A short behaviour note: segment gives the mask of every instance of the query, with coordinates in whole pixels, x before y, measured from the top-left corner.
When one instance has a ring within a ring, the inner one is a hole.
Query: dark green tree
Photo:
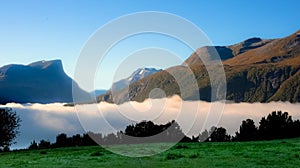
[[[77,135],[73,135],[70,139],[71,139],[71,145],[74,146],[81,146],[82,144],[82,138],[80,134],[75,134]]]
[[[256,126],[255,125],[254,121],[250,119],[249,119],[242,121],[242,126],[241,124],[239,132],[236,132],[236,137],[234,138],[238,141],[250,141],[257,140],[258,138],[258,130]]]
[[[69,145],[67,135],[64,133],[59,134],[56,138],[56,141],[55,146],[58,147],[67,147]]]
[[[51,145],[50,141],[42,140],[41,140],[38,145],[39,149],[47,149],[51,147]]]
[[[28,148],[30,150],[34,150],[38,149],[38,145],[35,140],[34,141],[33,140]]]
[[[231,138],[229,134],[228,136],[226,129],[222,127],[216,128],[217,127],[213,127],[211,130],[210,139],[211,142],[226,142],[231,140]]]
[[[18,129],[20,125],[21,119],[17,115],[15,111],[14,111],[10,108],[0,108],[0,150],[9,150],[9,147],[13,142],[14,144],[13,140],[15,139],[19,132]]]
[[[266,117],[268,118],[263,117],[260,122],[259,131],[260,140],[261,139],[269,140],[273,139],[277,139],[286,138],[292,137],[292,134],[291,127],[293,124],[294,123],[291,116],[286,112],[282,113],[281,111],[275,111],[273,112]]]

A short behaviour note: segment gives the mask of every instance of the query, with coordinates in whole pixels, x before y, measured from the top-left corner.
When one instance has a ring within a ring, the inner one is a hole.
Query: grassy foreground
[[[215,143],[180,143],[168,150],[160,154],[148,157],[136,158],[132,158],[118,155],[103,149],[98,146],[92,147],[76,147],[53,149],[30,151],[16,151],[5,153],[0,153],[0,167],[28,167],[32,168],[37,167],[41,168],[48,167],[62,168],[69,167],[148,167],[173,167],[239,167],[300,167],[300,139],[292,139],[288,140],[282,140],[251,142],[237,142]],[[151,151],[155,148],[163,148],[167,144],[149,144],[148,148],[143,150]],[[130,145],[130,149],[133,151],[138,149],[138,145]],[[112,148],[121,148],[125,146],[117,145]]]

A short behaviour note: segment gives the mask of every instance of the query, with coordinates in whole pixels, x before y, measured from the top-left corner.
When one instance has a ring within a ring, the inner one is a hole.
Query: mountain
[[[273,41],[273,40],[266,39],[262,40],[261,38],[255,37],[246,40],[237,44],[232,45],[228,46],[205,46],[200,48],[187,59],[183,64],[186,64],[190,66],[197,64],[203,64],[202,59],[206,61],[212,61],[218,59],[219,56],[223,62],[224,61],[235,57],[250,50],[252,50],[263,46]],[[199,55],[201,55],[201,60],[199,56]]]
[[[287,37],[279,39],[275,39],[270,41],[266,44],[260,47],[252,49],[246,52],[242,53],[235,57],[231,59],[225,61],[224,64],[230,65],[232,66],[239,65],[262,64],[271,63],[269,64],[284,65],[300,65],[300,46],[299,48],[300,42],[300,30]]]
[[[113,102],[109,100],[113,99],[112,98],[112,95],[116,93],[117,94],[120,92],[127,90],[126,88],[128,88],[131,84],[144,78],[152,75],[161,71],[162,71],[162,69],[148,68],[139,68],[133,72],[129,77],[125,78],[113,83],[111,89],[107,92],[97,97],[97,101],[106,101]]]
[[[257,37],[251,38],[236,44],[228,46],[206,46],[200,48],[194,53],[181,65],[170,68],[139,80],[131,84],[128,91],[120,91],[113,96],[108,93],[99,97],[97,101],[106,101],[120,104],[127,101],[142,101],[149,97],[149,93],[155,88],[159,88],[163,90],[166,96],[171,96],[175,94],[179,95],[185,100],[199,100],[198,93],[200,94],[200,100],[211,101],[211,97],[217,100],[223,95],[210,95],[211,91],[210,80],[206,68],[198,55],[201,55],[202,60],[209,61],[213,64],[218,53],[223,63],[226,76],[227,84],[227,91],[226,98],[235,102],[260,102],[279,101],[300,102],[300,30],[288,36],[283,38],[273,39],[262,39]],[[189,78],[187,65],[191,69],[194,74],[198,84],[197,89],[194,89],[187,81]],[[185,84],[183,86],[187,91],[183,94],[180,92],[178,82]],[[176,80],[171,74],[178,76]]]
[[[61,60],[52,60],[50,61],[40,61],[32,63],[28,65],[21,65],[13,64],[4,66],[0,68],[0,103],[3,104],[11,102],[20,103],[43,103],[66,102],[73,102],[72,93],[72,83],[74,84],[74,88],[84,95],[88,94],[80,88],[71,78],[67,76],[63,69]]]
[[[134,82],[148,76],[158,72],[162,70],[161,69],[149,68],[138,68],[137,70],[133,72],[130,76],[124,79],[122,79],[112,84],[111,90],[114,92],[120,91],[121,90],[127,87]]]

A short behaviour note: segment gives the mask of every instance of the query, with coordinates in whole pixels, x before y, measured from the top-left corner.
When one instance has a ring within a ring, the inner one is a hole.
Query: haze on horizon
[[[300,113],[297,112],[300,108],[300,103],[279,102],[261,103],[233,103],[227,102],[223,111],[210,111],[211,107],[220,102],[188,101],[182,101],[178,95],[173,97],[160,99],[148,99],[141,103],[135,102],[128,102],[121,105],[110,104],[102,101],[100,104],[78,105],[75,107],[65,107],[63,103],[41,104],[20,104],[10,103],[6,105],[1,105],[0,107],[6,107],[13,108],[22,119],[20,130],[20,134],[15,141],[18,142],[11,147],[14,148],[26,148],[33,140],[38,141],[42,139],[46,140],[55,141],[55,137],[61,133],[65,133],[70,136],[77,134],[81,134],[87,131],[99,132],[105,134],[114,132],[124,130],[127,125],[144,120],[150,120],[159,124],[164,124],[175,119],[179,124],[185,133],[190,136],[197,135],[205,129],[209,130],[213,126],[221,126],[227,129],[230,135],[234,135],[241,125],[242,121],[249,118],[254,120],[257,126],[262,116],[266,116],[273,111],[279,110],[288,112],[294,119],[300,119]],[[220,117],[220,120],[207,120],[208,114],[214,117]],[[194,121],[192,129],[190,126],[192,120]],[[183,118],[178,118],[179,114],[183,115]],[[198,110],[192,111],[198,106]],[[111,124],[108,127],[107,123]]]

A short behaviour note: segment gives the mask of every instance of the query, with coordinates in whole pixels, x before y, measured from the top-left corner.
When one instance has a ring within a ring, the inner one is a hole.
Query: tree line
[[[240,126],[239,131],[234,134],[233,136],[229,135],[226,129],[222,127],[213,127],[209,130],[205,130],[196,136],[188,137],[182,131],[178,123],[174,120],[165,124],[156,124],[151,121],[143,121],[139,123],[129,125],[122,131],[105,135],[98,133],[88,132],[82,135],[78,134],[69,137],[64,133],[58,134],[54,143],[47,140],[42,140],[38,142],[32,141],[28,149],[39,149],[54,148],[76,146],[93,146],[99,144],[103,145],[118,144],[146,143],[163,142],[218,142],[241,141],[247,141],[268,140],[290,138],[300,137],[300,120],[293,120],[291,116],[286,112],[278,111],[274,111],[265,117],[262,117],[257,127],[252,119],[245,119]],[[17,135],[19,133],[18,128],[20,125],[21,120],[16,114],[16,112],[9,108],[0,108],[0,151],[8,151],[10,146]]]
[[[124,131],[119,131],[115,134],[116,133],[112,133],[105,135],[98,133],[88,132],[82,135],[78,134],[68,137],[64,132],[56,136],[56,140],[54,143],[50,143],[50,141],[42,140],[39,143],[35,141],[31,142],[31,143],[28,149],[36,149],[57,148],[61,147],[82,146],[94,146],[98,144],[104,145],[119,144],[126,144],[143,143],[148,142],[146,143],[163,142],[176,142],[179,140],[188,142],[191,140],[189,137],[185,136],[180,127],[178,123],[173,120],[173,121],[163,124],[158,125],[150,121],[145,121],[127,126]],[[161,134],[158,137],[157,134]]]
[[[161,142],[177,142],[179,138],[181,142],[219,142],[242,141],[250,141],[267,140],[291,138],[300,137],[300,120],[292,120],[292,117],[286,112],[274,111],[266,117],[262,117],[259,123],[259,126],[256,126],[254,121],[250,119],[243,120],[238,132],[237,132],[232,136],[228,134],[226,129],[222,127],[212,127],[209,131],[205,130],[197,136],[187,137],[182,131],[178,123],[174,120],[165,124],[156,124],[151,121],[143,121],[139,123],[130,125],[127,126],[124,131],[120,131],[115,134],[112,133],[105,135],[98,133],[89,132],[82,135],[77,134],[70,137],[63,133],[58,135],[56,138],[56,142],[52,144],[48,141],[42,140],[38,143],[33,141],[29,147],[29,149],[38,149],[62,147],[77,146],[93,146],[99,144],[103,145],[118,144],[126,144],[146,142],[148,143]],[[146,137],[150,139],[143,139],[141,142],[140,139],[136,139],[136,137]],[[152,137],[159,134],[161,135],[155,138]]]
[[[226,129],[222,127],[217,128],[213,126],[209,132],[206,130],[200,134],[196,137],[192,137],[198,141],[215,142],[238,141],[248,141],[269,140],[280,139],[293,138],[300,137],[300,120],[292,120],[292,117],[286,112],[278,111],[274,111],[266,117],[262,117],[259,123],[259,126],[257,127],[252,119],[243,120],[238,132],[233,136],[228,135]]]

